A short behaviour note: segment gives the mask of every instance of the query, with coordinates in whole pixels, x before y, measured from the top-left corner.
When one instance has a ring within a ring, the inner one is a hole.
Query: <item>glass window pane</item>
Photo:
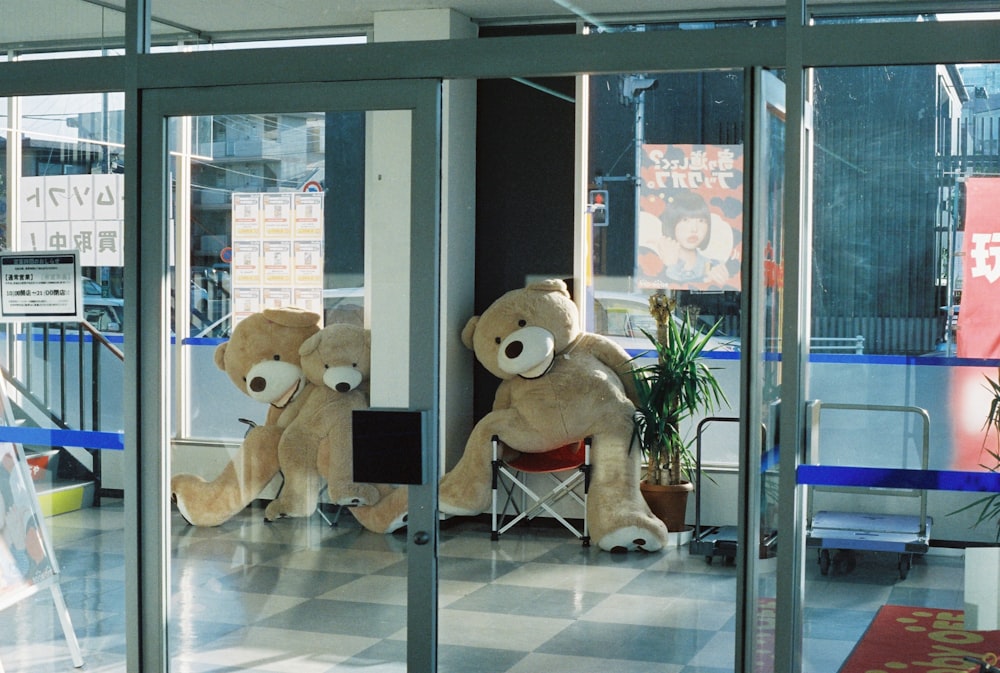
[[[41,53],[77,52],[76,56],[96,56],[120,54],[124,49],[125,21],[124,6],[117,8],[108,3],[96,3],[83,0],[47,0],[44,11],[40,11],[37,3],[12,0],[4,4],[0,29],[0,44],[17,46],[17,50],[27,54]]]
[[[326,668],[340,664],[398,666],[406,662],[407,564],[405,537],[392,535],[383,513],[402,497],[398,515],[405,513],[406,487],[354,482],[351,453],[351,412],[369,406],[369,385],[379,391],[365,345],[372,316],[366,313],[365,258],[366,219],[378,202],[402,220],[409,212],[405,205],[366,192],[365,161],[377,162],[369,141],[373,123],[403,138],[383,142],[397,161],[409,139],[410,111],[237,114],[169,119],[169,170],[176,236],[175,309],[190,301],[189,310],[175,312],[175,333],[192,335],[172,344],[179,366],[175,386],[184,391],[172,461],[172,490],[177,504],[171,522],[175,575],[173,620],[169,626],[176,668],[234,666],[250,669],[308,659]],[[324,341],[306,355],[298,349],[309,338]],[[293,317],[261,314],[274,310],[296,313]],[[260,334],[265,330],[276,338],[265,343]],[[407,161],[393,168],[408,174]],[[291,384],[281,376],[295,369]],[[344,369],[351,370],[345,379],[334,378]],[[397,385],[382,381],[382,392]],[[280,395],[270,395],[277,379]]]
[[[590,161],[594,298],[592,330],[612,338],[636,357],[652,348],[647,332],[655,334],[655,324],[649,310],[649,295],[665,290],[676,303],[674,319],[679,325],[688,317],[697,330],[707,333],[718,323],[706,346],[704,357],[725,387],[731,405],[738,401],[740,308],[744,181],[743,74],[735,71],[632,74],[590,77]],[[705,439],[705,461],[736,464],[738,449],[735,427],[713,430],[714,439]],[[693,441],[698,419],[690,419],[686,437]],[[735,415],[735,408],[723,404],[720,415]]]
[[[124,221],[121,208],[122,184],[126,159],[122,130],[124,96],[118,93],[0,99],[3,140],[0,144],[0,208],[4,250],[28,253],[78,251],[81,267],[79,286],[84,322],[10,322],[3,324],[3,366],[11,384],[3,396],[3,425],[65,433],[60,437],[4,439],[5,465],[16,465],[13,442],[21,442],[30,471],[26,490],[11,469],[0,481],[0,497],[3,501],[3,578],[0,582],[0,629],[9,636],[0,645],[0,657],[7,671],[55,671],[73,667],[72,643],[78,643],[88,666],[118,671],[124,667],[124,534],[122,466],[123,386],[122,332],[125,306],[122,295]],[[43,580],[34,585],[42,591],[28,596],[24,585],[36,572],[53,571],[51,587]],[[43,516],[32,519],[22,505],[36,495]],[[69,621],[61,623],[62,598]]]
[[[992,65],[931,64],[927,65],[816,69],[813,73],[814,129],[813,156],[812,337],[863,337],[864,354],[810,357],[809,393],[823,404],[814,429],[818,449],[808,460],[823,470],[846,468],[843,485],[812,488],[807,539],[814,561],[806,566],[805,613],[822,611],[836,594],[844,606],[826,628],[805,635],[805,658],[820,670],[839,668],[858,641],[864,644],[866,626],[897,603],[918,611],[956,614],[955,633],[975,629],[973,612],[962,617],[965,570],[959,548],[996,539],[995,510],[983,508],[977,479],[998,468],[992,427],[986,424],[993,401],[987,378],[995,381],[1000,357],[994,317],[1000,298],[996,259],[990,247],[996,228],[998,153],[993,143],[1000,121],[986,101],[997,91],[997,68]],[[958,471],[965,486],[950,490],[913,490],[912,485],[926,470]],[[879,470],[913,470],[912,481],[889,478],[860,488],[857,481]],[[833,638],[835,624],[845,627]]]

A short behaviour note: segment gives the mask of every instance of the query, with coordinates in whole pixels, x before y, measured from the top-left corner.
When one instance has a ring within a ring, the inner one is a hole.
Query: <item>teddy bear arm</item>
[[[237,453],[218,476],[213,481],[207,481],[196,475],[182,474],[172,477],[171,490],[180,512],[189,523],[199,526],[215,526],[223,523],[248,505],[262,491],[278,472],[278,446],[281,430],[273,426],[266,425],[253,427],[247,434]]]
[[[502,381],[496,392],[492,409],[495,411],[505,410],[510,408],[512,404],[512,398],[509,385]]]
[[[634,405],[638,405],[638,398],[632,373],[633,363],[627,352],[614,342],[600,335],[592,334],[586,334],[579,347],[584,348],[605,365],[616,373],[624,389],[626,397]]]

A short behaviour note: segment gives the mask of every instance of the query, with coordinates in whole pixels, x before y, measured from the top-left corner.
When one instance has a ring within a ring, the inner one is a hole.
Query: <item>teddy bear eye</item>
[[[352,363],[352,367],[355,368],[359,367],[358,366],[357,363]]]
[[[273,360],[278,361],[280,361],[281,357],[280,354],[276,354],[273,356]]]
[[[495,340],[495,341],[498,345],[500,344],[502,340],[500,337],[496,337]]]
[[[329,368],[329,365],[324,363],[324,368],[327,369]]]
[[[522,319],[518,321],[518,323],[519,327],[523,327],[526,326],[527,322],[526,320]]]

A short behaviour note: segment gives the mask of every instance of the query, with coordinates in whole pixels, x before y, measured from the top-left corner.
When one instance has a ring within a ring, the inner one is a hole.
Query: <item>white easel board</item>
[[[21,443],[0,440],[0,611],[7,608],[45,588],[50,588],[58,616],[70,651],[74,667],[83,667],[82,655],[58,581],[58,566]],[[9,400],[5,390],[0,386],[0,402],[2,406],[2,425],[11,426],[13,417]],[[4,668],[0,662],[0,673]]]

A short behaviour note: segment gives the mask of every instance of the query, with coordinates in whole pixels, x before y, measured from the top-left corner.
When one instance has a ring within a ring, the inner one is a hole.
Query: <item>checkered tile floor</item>
[[[612,554],[582,547],[560,528],[537,525],[513,531],[491,543],[487,524],[467,518],[444,523],[441,535],[440,562],[439,671],[459,673],[601,673],[720,673],[734,671],[736,573],[733,566],[690,555],[684,546],[653,554]],[[341,673],[361,669],[373,673],[403,673],[406,655],[406,564],[404,535],[380,536],[360,529],[346,513],[332,529],[318,517],[264,524],[261,510],[248,510],[221,528],[190,528],[178,517],[173,520],[173,596],[170,635],[172,670],[181,673],[244,671],[279,673]],[[917,560],[907,579],[899,581],[894,558],[866,555],[851,574],[822,576],[812,563],[807,571],[804,673],[834,673],[859,639],[878,607],[887,603],[945,608],[962,608],[962,558],[931,554]],[[61,571],[61,585],[82,648],[87,672],[125,672],[123,516],[121,505],[112,500],[101,506],[48,519]],[[43,673],[74,670],[48,590],[0,612],[0,659],[7,673]],[[764,584],[773,587],[773,573]]]

